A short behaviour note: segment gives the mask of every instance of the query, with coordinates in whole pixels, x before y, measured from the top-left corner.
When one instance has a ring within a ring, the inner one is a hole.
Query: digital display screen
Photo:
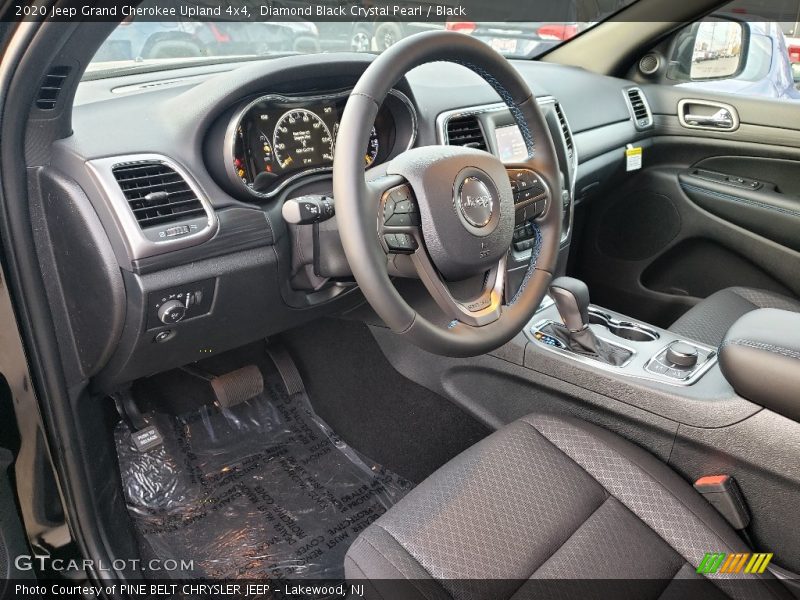
[[[495,136],[498,152],[498,156],[502,162],[521,162],[527,160],[528,156],[528,151],[521,133],[517,125],[511,125],[495,128]]]
[[[253,106],[241,121],[237,135],[239,144],[235,165],[256,189],[265,189],[276,179],[299,170],[332,165],[334,134],[338,119],[336,107],[331,103],[317,103],[310,107],[277,105],[269,102],[262,102]]]

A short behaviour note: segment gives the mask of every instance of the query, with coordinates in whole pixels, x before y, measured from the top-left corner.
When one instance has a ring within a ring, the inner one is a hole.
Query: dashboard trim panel
[[[303,170],[286,178],[268,192],[258,192],[243,183],[235,171],[233,163],[230,159],[234,156],[234,148],[236,141],[236,132],[243,118],[251,108],[262,101],[277,100],[289,102],[315,101],[339,99],[350,95],[352,90],[347,90],[327,94],[291,96],[283,94],[268,94],[260,96],[250,101],[235,113],[231,119],[225,131],[223,153],[226,160],[225,165],[225,173],[233,185],[247,192],[250,196],[261,199],[273,198],[289,185],[297,180],[312,174],[332,172],[333,166],[315,167]],[[408,144],[402,151],[410,150],[416,141],[418,130],[418,120],[416,111],[410,99],[403,92],[393,89],[388,93],[400,100],[406,107],[411,118],[411,134]]]

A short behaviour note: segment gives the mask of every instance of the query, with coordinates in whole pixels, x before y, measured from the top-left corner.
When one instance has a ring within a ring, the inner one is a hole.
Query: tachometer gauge
[[[377,158],[379,150],[379,141],[376,128],[372,127],[368,144],[367,150],[365,154],[365,162],[366,168],[371,167]]]
[[[282,115],[276,124],[273,137],[272,147],[276,162],[281,169],[298,168],[328,163],[333,161],[333,140],[329,129],[319,116],[311,111],[304,109],[293,109]]]
[[[379,140],[376,128],[373,126],[371,130],[367,148],[364,155],[365,161],[365,169],[368,169],[374,165],[379,153]],[[334,142],[338,139],[339,123],[334,124]]]

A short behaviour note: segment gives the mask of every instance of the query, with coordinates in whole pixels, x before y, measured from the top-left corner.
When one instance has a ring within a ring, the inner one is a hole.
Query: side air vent
[[[468,115],[466,116],[454,117],[448,120],[447,125],[447,144],[452,145],[464,146],[483,150],[487,150],[487,145],[478,118],[474,115]]]
[[[37,108],[44,110],[54,110],[65,81],[69,75],[71,68],[67,66],[55,66],[45,76],[39,89],[39,92],[35,103]]]
[[[181,175],[168,165],[156,160],[115,165],[112,169],[113,174],[119,185],[141,229],[205,216],[205,210],[202,203],[193,190]]]
[[[566,145],[568,156],[570,160],[574,160],[574,141],[566,118],[560,103],[556,103],[555,108],[563,135]]]
[[[629,103],[636,127],[642,129],[649,127],[653,124],[653,120],[651,112],[643,93],[639,88],[630,88],[625,91]]]

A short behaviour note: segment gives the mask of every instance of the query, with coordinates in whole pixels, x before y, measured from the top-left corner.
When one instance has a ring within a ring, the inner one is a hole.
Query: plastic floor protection
[[[344,580],[343,557],[358,534],[410,490],[413,484],[370,461],[345,444],[314,412],[304,391],[289,396],[281,380],[265,377],[264,393],[230,410],[207,406],[177,417],[154,412],[146,419],[160,429],[165,444],[140,454],[133,445],[129,428],[121,421],[114,432],[125,498],[141,544],[148,544],[154,558],[192,561],[191,568],[168,573],[174,578],[299,580],[303,579]]]

